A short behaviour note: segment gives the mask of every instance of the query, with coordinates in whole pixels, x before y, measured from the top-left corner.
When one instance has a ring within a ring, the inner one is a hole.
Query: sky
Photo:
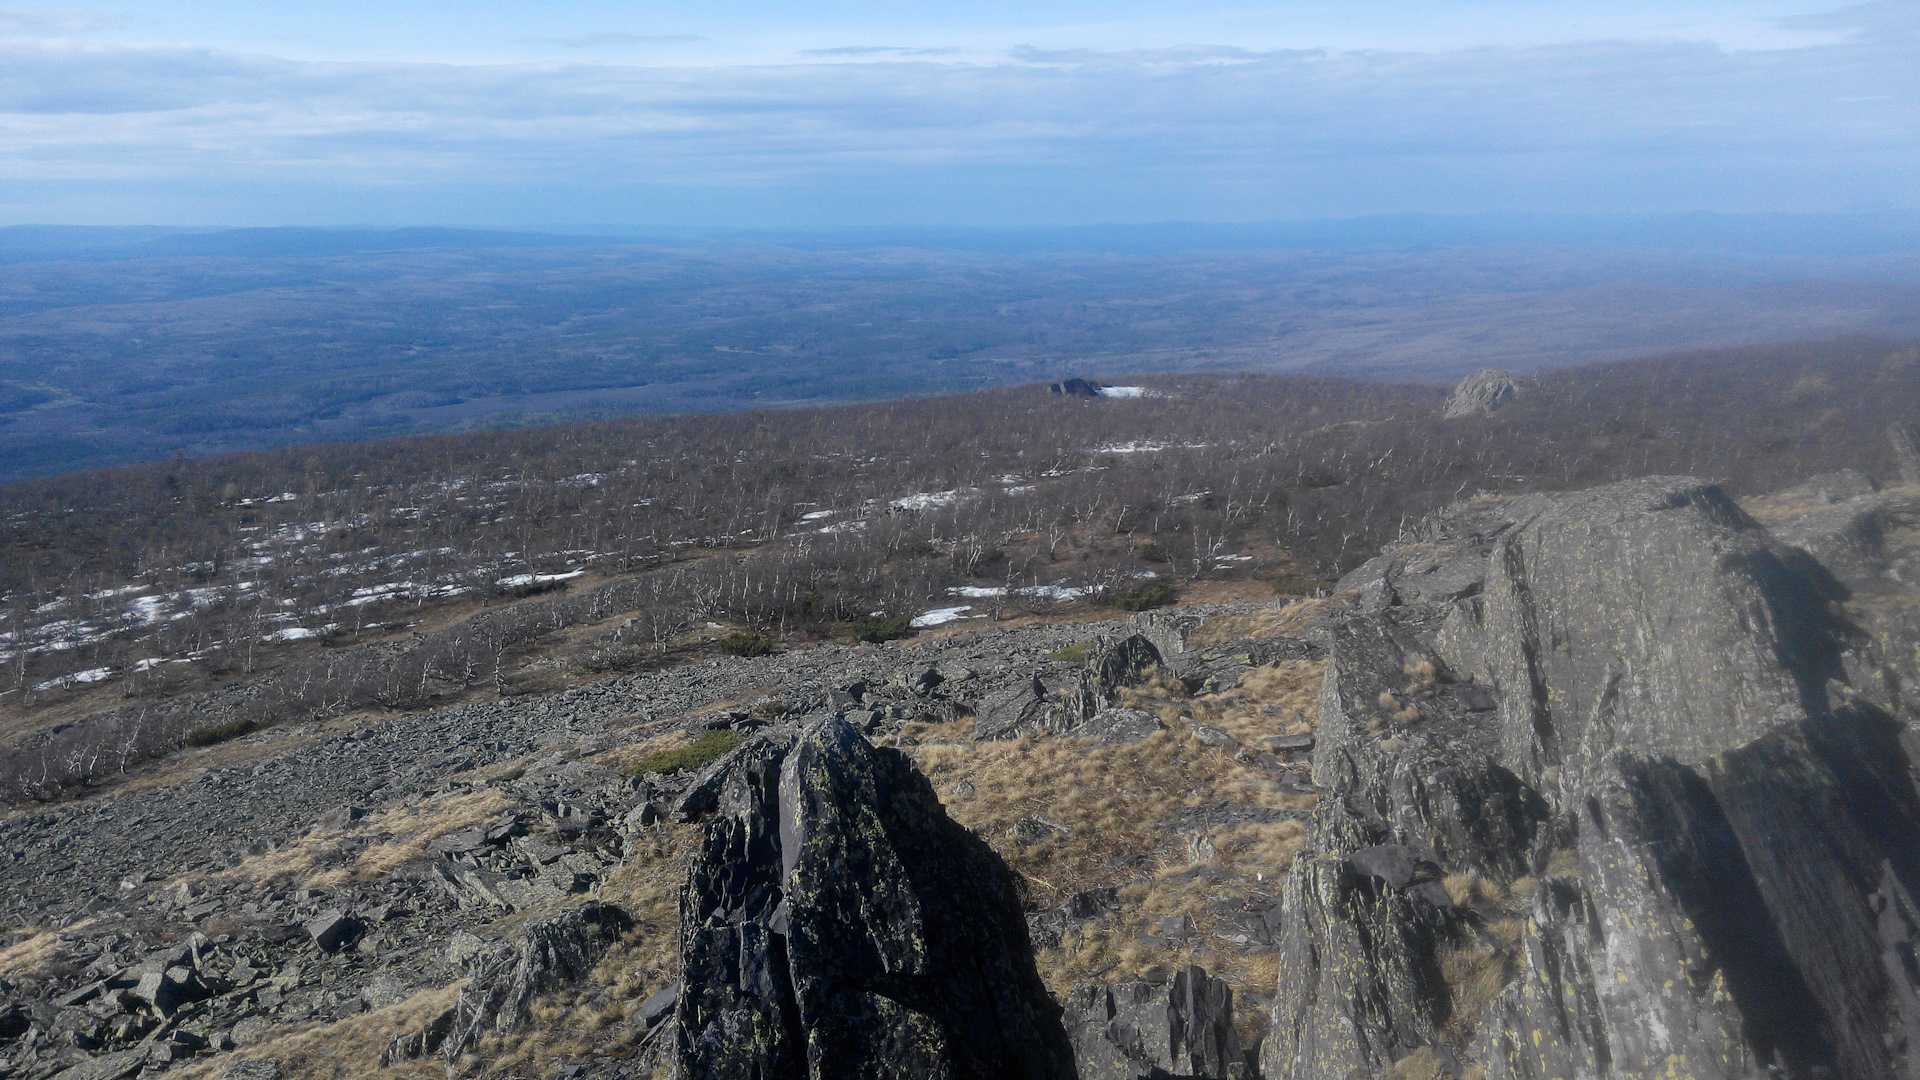
[[[1850,212],[1920,208],[1920,1],[1711,0],[1359,0],[1251,3],[1050,0],[617,3],[606,0],[310,0],[113,0],[65,8],[0,3],[0,224],[344,225],[435,224],[525,227],[619,224],[774,227],[1288,220],[1390,213]]]

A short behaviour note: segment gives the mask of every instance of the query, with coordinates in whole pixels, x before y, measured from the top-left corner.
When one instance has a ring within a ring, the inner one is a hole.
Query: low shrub
[[[743,740],[741,734],[728,730],[706,732],[688,744],[646,755],[635,762],[631,771],[636,776],[651,773],[666,773],[684,770],[695,770],[705,767],[739,746]]]
[[[724,653],[730,656],[746,658],[767,656],[773,652],[777,643],[771,636],[752,631],[738,631],[726,635],[717,642],[718,648]]]
[[[1173,586],[1169,581],[1155,579],[1132,586],[1116,593],[1111,598],[1111,603],[1122,610],[1136,612],[1166,606],[1176,598]]]
[[[854,621],[853,634],[857,641],[869,643],[878,643],[910,637],[913,632],[910,619],[904,616],[875,616]]]
[[[235,718],[230,720],[196,728],[188,732],[185,739],[188,746],[203,748],[216,745],[253,732],[259,725],[251,718]]]

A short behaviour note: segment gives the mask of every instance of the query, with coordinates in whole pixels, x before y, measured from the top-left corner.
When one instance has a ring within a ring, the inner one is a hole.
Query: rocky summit
[[[587,688],[367,721],[275,729],[83,799],[30,808],[0,820],[0,903],[22,928],[0,955],[0,1075],[24,1078],[395,1076],[1210,1080],[1920,1077],[1920,738],[1915,729],[1920,490],[1843,473],[1749,499],[1694,477],[1650,477],[1572,493],[1473,497],[1425,519],[1321,597],[1200,604],[1099,621],[1039,620],[884,644],[826,645],[608,679]]]

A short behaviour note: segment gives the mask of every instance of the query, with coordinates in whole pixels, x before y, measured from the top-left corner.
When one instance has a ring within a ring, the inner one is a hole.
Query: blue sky
[[[1287,219],[1395,212],[1823,211],[1920,208],[1920,1],[1888,0],[1840,6],[1830,0],[1294,3],[974,2],[681,3],[147,0],[72,7],[8,7],[0,0],[0,223],[373,224],[995,224]]]

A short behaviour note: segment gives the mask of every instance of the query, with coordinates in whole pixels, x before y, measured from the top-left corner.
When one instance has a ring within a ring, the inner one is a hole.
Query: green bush
[[[634,764],[631,771],[636,776],[652,773],[664,773],[703,768],[739,746],[744,739],[740,734],[729,730],[707,731],[687,745],[646,755]]]
[[[1111,599],[1112,604],[1122,610],[1137,612],[1165,606],[1173,601],[1175,594],[1173,586],[1169,581],[1156,579],[1139,584],[1115,593]]]
[[[738,631],[720,638],[717,644],[720,650],[730,656],[749,658],[766,656],[773,652],[777,643],[771,636],[752,631]]]
[[[253,732],[258,726],[254,720],[245,718],[236,718],[231,720],[194,729],[187,734],[186,741],[189,746],[205,748],[218,744]]]
[[[1170,563],[1172,559],[1171,554],[1157,542],[1150,541],[1136,548],[1136,554],[1139,559],[1146,562],[1162,564]]]
[[[1081,664],[1086,661],[1090,653],[1090,645],[1086,643],[1077,643],[1054,650],[1050,655],[1053,660],[1063,663],[1072,664]]]
[[[853,627],[854,638],[859,642],[878,643],[910,637],[913,632],[910,619],[904,616],[875,616],[854,621]]]

